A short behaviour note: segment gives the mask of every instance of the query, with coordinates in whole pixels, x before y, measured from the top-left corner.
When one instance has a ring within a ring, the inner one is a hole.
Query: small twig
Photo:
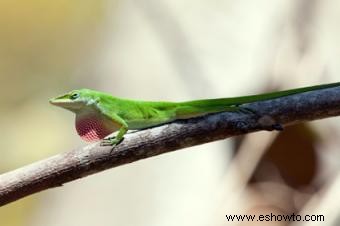
[[[241,112],[226,112],[203,117],[180,121],[126,135],[125,140],[112,150],[108,147],[102,147],[97,144],[88,146],[63,153],[4,174],[0,176],[0,206],[37,192],[62,185],[67,182],[111,168],[172,151],[217,140],[270,128],[276,124],[286,125],[302,121],[314,120],[333,116],[340,115],[340,87],[321,90],[288,96],[272,100],[256,102],[251,104],[241,105],[257,113],[256,114]]]

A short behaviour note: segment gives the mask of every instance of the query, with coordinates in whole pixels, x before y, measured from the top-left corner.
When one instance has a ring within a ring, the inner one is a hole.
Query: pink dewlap
[[[91,116],[76,117],[76,129],[79,136],[84,140],[88,142],[92,142],[100,140],[104,138],[109,135],[111,131],[105,127],[104,121],[99,119],[93,115]]]

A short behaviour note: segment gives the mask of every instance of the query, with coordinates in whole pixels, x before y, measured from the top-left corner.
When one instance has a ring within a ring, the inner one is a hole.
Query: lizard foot
[[[122,142],[123,139],[118,140],[116,137],[107,137],[109,138],[105,138],[101,141],[100,146],[113,146],[117,145],[121,142]]]

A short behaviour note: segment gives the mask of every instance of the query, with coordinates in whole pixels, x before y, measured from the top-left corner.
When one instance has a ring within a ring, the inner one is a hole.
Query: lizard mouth
[[[53,105],[67,109],[73,111],[75,111],[81,108],[82,107],[82,103],[81,101],[77,101],[66,99],[61,98],[63,97],[56,97],[58,98],[53,98],[49,100],[49,103]]]
[[[70,104],[70,101],[65,99],[53,98],[49,100],[49,103],[53,105],[60,106],[62,106]]]

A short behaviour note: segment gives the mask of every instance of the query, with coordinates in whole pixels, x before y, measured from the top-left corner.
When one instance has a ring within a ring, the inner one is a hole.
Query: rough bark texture
[[[304,93],[271,100],[242,105],[244,111],[219,113],[203,117],[180,121],[126,135],[124,141],[114,148],[108,147],[102,147],[97,144],[88,146],[63,153],[4,174],[0,175],[0,206],[37,192],[62,185],[67,182],[98,172],[142,159],[188,147],[247,133],[263,130],[271,130],[275,124],[287,125],[301,121],[313,120],[340,115],[340,88],[330,88],[322,90]]]

